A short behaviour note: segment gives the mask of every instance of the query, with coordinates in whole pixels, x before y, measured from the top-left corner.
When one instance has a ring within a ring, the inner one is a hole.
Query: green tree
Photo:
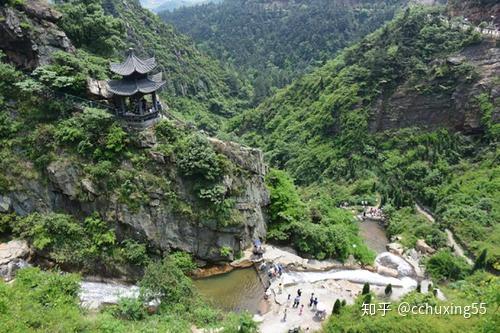
[[[366,295],[370,293],[370,287],[369,283],[366,282],[363,286],[362,293],[362,295]]]
[[[58,0],[59,5],[58,8],[63,14],[59,24],[76,46],[85,48],[94,53],[105,56],[113,55],[118,49],[123,49],[123,45],[125,26],[121,20],[117,19],[110,15],[106,15],[103,9],[101,0]]]
[[[336,299],[336,300],[333,307],[332,312],[332,314],[339,314],[340,312],[341,307],[341,303],[339,299]]]
[[[144,275],[139,284],[141,291],[141,298],[146,302],[159,299],[162,307],[167,307],[182,302],[188,302],[193,299],[194,293],[194,288],[191,281],[171,257],[166,257],[162,260],[157,262],[153,262],[146,267]]]
[[[392,293],[392,284],[388,284],[385,289],[384,292],[386,296],[390,296]]]
[[[486,268],[487,260],[487,249],[483,249],[480,255],[477,257],[473,267],[473,271]]]

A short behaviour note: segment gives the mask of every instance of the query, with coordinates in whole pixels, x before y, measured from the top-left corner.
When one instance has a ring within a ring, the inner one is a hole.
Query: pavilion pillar
[[[157,106],[157,99],[156,92],[153,92],[152,95],[153,110],[156,111],[158,111]]]

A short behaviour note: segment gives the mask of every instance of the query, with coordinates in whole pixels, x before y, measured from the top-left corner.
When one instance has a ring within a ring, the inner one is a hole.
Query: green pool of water
[[[264,294],[264,289],[254,268],[238,269],[228,273],[207,278],[194,280],[194,283],[201,295],[207,299],[215,306],[223,310],[239,312],[246,310],[253,314],[258,313]]]
[[[378,254],[386,251],[386,246],[389,241],[386,235],[385,229],[376,221],[367,220],[363,222],[359,222],[360,234],[369,248]]]

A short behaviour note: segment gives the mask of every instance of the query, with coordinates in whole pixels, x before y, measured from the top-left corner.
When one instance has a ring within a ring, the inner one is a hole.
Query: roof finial
[[[127,56],[129,56],[133,54],[134,53],[134,49],[135,48],[131,47],[127,50]]]

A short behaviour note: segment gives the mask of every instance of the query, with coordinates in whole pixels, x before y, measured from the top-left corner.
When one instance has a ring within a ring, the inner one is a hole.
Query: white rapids
[[[384,286],[391,284],[395,287],[402,287],[407,293],[417,287],[417,281],[409,277],[395,278],[386,276],[366,270],[360,269],[355,270],[334,270],[323,272],[293,272],[285,273],[282,278],[282,283],[285,285],[304,283],[314,283],[319,281],[332,280],[344,280],[360,284],[368,283],[372,285]]]
[[[122,298],[137,298],[139,295],[139,287],[134,285],[129,285],[113,282],[95,282],[83,281],[80,285],[81,288],[80,293],[80,300],[82,306],[88,309],[96,309],[105,304],[116,304]]]

